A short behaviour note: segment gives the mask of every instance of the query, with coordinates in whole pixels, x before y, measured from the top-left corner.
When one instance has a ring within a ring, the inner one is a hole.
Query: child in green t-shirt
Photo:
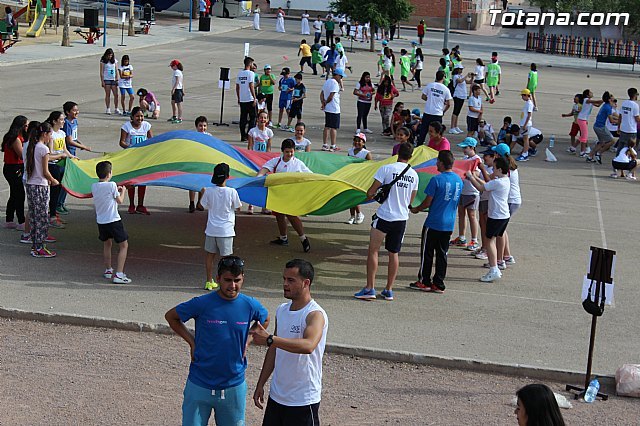
[[[412,92],[414,88],[413,84],[409,82],[408,77],[410,72],[411,66],[410,58],[406,49],[401,49],[401,55],[399,59],[400,65],[401,76],[401,80],[403,87],[402,91],[406,91],[406,85],[408,84],[411,88]]]
[[[277,84],[275,79],[271,72],[271,66],[267,64],[264,68],[264,73],[259,79],[259,92],[265,95],[265,100],[267,108],[268,116],[268,127],[272,127],[272,112],[273,106],[274,88]]]
[[[538,81],[538,77],[537,66],[535,63],[531,63],[530,67],[530,71],[528,75],[527,89],[531,92],[531,99],[534,105],[534,111],[538,111],[536,98],[535,93],[537,89]]]
[[[487,70],[486,79],[487,85],[489,89],[489,101],[492,105],[495,101],[495,96],[497,88],[500,82],[501,74],[501,68],[496,59],[492,59],[491,63],[487,65]]]

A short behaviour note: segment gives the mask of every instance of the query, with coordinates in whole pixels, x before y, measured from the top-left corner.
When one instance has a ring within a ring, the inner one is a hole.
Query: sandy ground
[[[179,424],[182,390],[188,369],[188,349],[179,337],[122,331],[0,319],[0,371],[3,391],[0,395],[0,425],[88,425],[99,424],[116,425]],[[517,425],[511,402],[515,391],[531,381],[525,378],[507,377],[333,355],[325,355],[323,400],[320,408],[322,424],[327,425]],[[607,402],[598,401],[592,405],[572,400],[574,408],[562,411],[567,425],[637,425],[640,417],[640,400],[611,397]],[[250,397],[257,380],[264,352],[262,348],[253,347],[248,353],[249,363],[247,378]],[[247,400],[247,425],[260,424],[262,413]],[[564,383],[547,383],[555,391],[564,393]]]

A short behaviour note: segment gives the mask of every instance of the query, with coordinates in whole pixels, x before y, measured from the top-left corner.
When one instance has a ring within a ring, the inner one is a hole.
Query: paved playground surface
[[[506,114],[518,119],[522,105],[518,92],[525,86],[529,61],[555,66],[540,66],[539,111],[534,114],[533,123],[547,136],[555,134],[558,163],[544,163],[544,154],[520,166],[523,206],[509,226],[514,254],[518,263],[506,271],[501,282],[486,285],[477,280],[486,271],[463,250],[452,248],[445,295],[424,294],[405,289],[417,274],[420,232],[425,215],[411,217],[405,238],[395,301],[367,303],[352,299],[352,294],[364,285],[368,225],[345,225],[349,213],[303,219],[313,250],[306,256],[293,237],[288,248],[272,248],[267,242],[277,234],[273,217],[238,215],[235,253],[247,259],[245,293],[259,298],[271,312],[282,301],[281,270],[287,259],[303,256],[315,265],[318,277],[311,291],[330,316],[329,341],[347,345],[576,371],[585,370],[590,318],[581,307],[580,293],[582,278],[586,270],[589,245],[606,246],[617,251],[615,308],[608,308],[598,324],[593,371],[610,375],[623,363],[636,362],[639,349],[637,315],[640,292],[637,285],[635,256],[638,235],[633,214],[640,206],[637,184],[608,178],[610,155],[604,156],[605,166],[592,166],[564,153],[570,122],[559,115],[570,110],[573,94],[590,87],[597,96],[607,89],[624,100],[627,87],[637,85],[637,74],[613,69],[595,71],[594,62],[524,53],[522,41],[478,36],[452,35],[451,44],[459,44],[468,65],[475,56],[489,57],[492,50],[501,51],[504,75],[498,102],[485,108],[485,118],[497,128]],[[58,239],[56,259],[33,259],[15,231],[0,229],[0,284],[2,288],[1,307],[161,323],[166,310],[184,300],[202,293],[204,278],[202,242],[206,214],[187,214],[187,192],[168,188],[149,188],[146,201],[152,216],[121,214],[130,236],[130,249],[126,272],[135,280],[130,285],[116,286],[101,279],[101,245],[97,237],[92,201],[69,198],[68,228],[50,231]],[[134,85],[152,90],[159,96],[163,113],[160,120],[152,122],[155,135],[173,129],[192,129],[195,116],[205,114],[212,123],[219,120],[220,94],[217,84],[219,66],[231,66],[233,76],[240,69],[244,42],[251,42],[251,53],[261,68],[267,62],[277,71],[285,65],[297,70],[298,24],[288,26],[290,33],[278,34],[273,31],[273,21],[263,20],[263,32],[247,29],[192,37],[187,41],[159,44],[127,41],[131,48],[113,47],[118,58],[127,52],[135,69]],[[48,46],[37,51],[39,60],[49,54],[47,62],[2,67],[2,87],[15,95],[0,106],[0,119],[5,128],[16,113],[40,120],[69,99],[80,105],[80,138],[97,151],[118,151],[119,128],[127,118],[104,115],[103,93],[98,80],[98,59],[103,47],[91,46],[91,56],[70,59],[65,49]],[[375,72],[376,55],[359,49],[348,55],[355,72],[346,78],[339,145],[348,148],[355,125],[355,99],[350,93],[363,70]],[[185,66],[185,121],[180,125],[169,125],[170,59],[179,58]],[[318,100],[322,79],[304,74],[308,93],[303,116],[314,151],[320,148],[322,118]],[[393,141],[380,135],[379,116],[373,110],[369,116],[373,133],[368,145],[378,160],[390,154]],[[215,136],[241,147],[237,126],[210,128]],[[227,92],[223,120],[229,123],[239,115],[234,92]],[[418,92],[402,92],[400,99],[410,108],[424,107]],[[429,33],[427,53],[435,53],[441,47],[441,35]],[[431,56],[425,62],[424,81],[430,81],[437,63]],[[9,193],[4,179],[0,183],[0,198],[3,205]],[[378,284],[379,289],[387,266],[383,255]],[[290,134],[275,130],[277,143]],[[368,218],[374,211],[374,204],[363,207]],[[394,42],[397,50],[409,43],[405,40]],[[452,136],[451,142],[460,142],[461,136]],[[21,51],[18,47],[1,59]],[[571,61],[574,68],[559,67]]]

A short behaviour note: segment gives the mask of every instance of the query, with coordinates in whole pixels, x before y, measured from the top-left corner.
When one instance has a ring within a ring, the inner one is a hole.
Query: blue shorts
[[[133,96],[134,92],[133,88],[126,88],[120,87],[119,90],[121,95],[125,95],[126,92],[128,94]]]
[[[279,99],[279,108],[289,110],[291,106],[291,99],[281,95]]]
[[[208,424],[212,409],[214,412],[215,423],[219,425],[226,425],[245,426],[246,386],[246,382],[241,383],[240,385],[222,390],[212,390],[200,387],[187,380],[184,391],[184,399],[182,407],[182,413],[183,417],[182,422],[182,426],[200,426]]]

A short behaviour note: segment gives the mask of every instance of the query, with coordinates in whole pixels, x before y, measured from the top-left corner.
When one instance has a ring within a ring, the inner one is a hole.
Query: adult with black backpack
[[[418,176],[408,163],[413,153],[413,145],[405,143],[399,147],[397,162],[380,167],[374,176],[374,181],[367,193],[368,199],[374,199],[381,204],[374,215],[370,233],[370,240],[367,261],[367,279],[366,286],[354,295],[357,299],[372,300],[377,296],[374,286],[376,273],[378,268],[378,254],[383,241],[389,254],[388,270],[386,287],[379,295],[390,302],[394,298],[392,289],[399,267],[399,256],[409,214],[409,207],[416,195],[418,186]]]

